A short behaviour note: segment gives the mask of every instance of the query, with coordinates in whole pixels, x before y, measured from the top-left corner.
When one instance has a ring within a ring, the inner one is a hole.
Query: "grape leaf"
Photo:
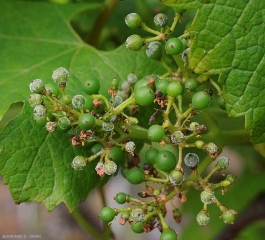
[[[265,70],[264,66],[265,62],[264,56],[265,50],[264,34],[265,30],[264,20],[265,2],[260,0],[231,1],[227,0],[203,1],[195,1],[175,0],[166,2],[166,3],[172,6],[178,6],[184,8],[199,8],[193,23],[189,30],[192,32],[197,33],[192,42],[189,62],[191,67],[196,73],[210,75],[214,75],[219,74],[219,82],[225,85],[223,89],[228,115],[234,117],[245,116],[245,128],[251,132],[251,139],[254,143],[265,142],[265,127],[264,123],[265,117],[265,101],[264,97],[265,91]]]
[[[0,62],[0,94],[5,101],[0,101],[0,119],[7,110],[11,103],[21,101],[26,101],[30,93],[29,84],[33,79],[40,78],[46,83],[52,82],[51,76],[53,70],[59,66],[67,68],[70,73],[70,80],[65,91],[71,95],[83,93],[82,83],[89,78],[99,78],[101,85],[100,93],[106,94],[112,79],[125,80],[128,73],[134,72],[140,77],[152,73],[162,73],[163,69],[157,61],[147,59],[143,51],[135,53],[130,51],[123,46],[111,52],[102,52],[84,43],[73,30],[70,24],[71,19],[78,11],[95,11],[100,9],[101,5],[97,4],[80,4],[58,5],[38,2],[8,1],[0,0],[0,45],[1,49]],[[71,168],[71,164],[73,157],[79,154],[87,156],[86,151],[72,146],[69,140],[69,133],[65,132],[48,133],[33,122],[33,110],[25,102],[23,112],[6,126],[0,134],[0,147],[1,151],[0,174],[4,176],[5,183],[9,185],[10,191],[16,203],[31,201],[44,202],[48,210],[51,210],[64,201],[70,211],[74,210],[79,203],[85,199],[90,190],[94,188],[99,180],[94,169],[96,162],[88,165],[83,171],[76,171]]]

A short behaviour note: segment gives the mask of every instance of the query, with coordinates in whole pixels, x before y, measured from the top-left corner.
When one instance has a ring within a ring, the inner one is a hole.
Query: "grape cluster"
[[[176,73],[166,66],[167,72],[161,76],[153,74],[139,77],[134,73],[129,73],[123,82],[113,78],[108,89],[109,96],[100,95],[100,80],[92,78],[83,82],[84,94],[77,93],[73,96],[66,94],[67,84],[70,79],[68,71],[61,66],[52,73],[53,84],[46,84],[40,79],[33,80],[29,87],[32,93],[29,97],[29,103],[33,107],[34,119],[49,132],[59,131],[66,131],[70,132],[72,146],[87,148],[87,156],[76,156],[70,164],[74,170],[84,170],[92,161],[96,161],[95,170],[100,177],[115,175],[121,168],[121,173],[128,182],[135,185],[148,182],[143,191],[139,192],[139,198],[135,198],[123,192],[117,193],[114,199],[119,204],[128,204],[127,208],[113,209],[106,206],[100,211],[99,215],[102,220],[109,223],[120,213],[120,225],[129,223],[134,233],[150,232],[157,227],[161,232],[160,239],[177,239],[177,234],[166,222],[164,218],[167,212],[166,203],[174,198],[179,199],[182,203],[186,201],[184,191],[192,187],[200,191],[200,200],[203,204],[203,208],[196,217],[198,224],[204,226],[210,221],[210,215],[207,210],[207,206],[212,203],[217,205],[222,213],[221,217],[225,223],[233,223],[235,211],[225,208],[215,196],[214,191],[219,188],[225,189],[233,183],[234,177],[230,175],[225,176],[224,180],[219,183],[211,183],[210,178],[215,172],[225,170],[229,164],[228,158],[224,157],[219,158],[213,170],[207,176],[202,176],[199,170],[200,162],[199,156],[190,150],[196,148],[203,151],[214,160],[219,154],[218,146],[212,142],[206,142],[202,139],[208,127],[193,120],[193,117],[200,114],[212,103],[212,93],[210,83],[203,85],[201,79],[189,71],[185,57],[189,50],[183,38],[169,37],[182,13],[176,10],[176,17],[171,27],[168,26],[168,19],[165,14],[159,13],[154,18],[155,24],[161,31],[150,30],[137,13],[131,13],[125,17],[126,24],[131,28],[140,28],[158,35],[153,38],[143,40],[139,35],[131,35],[125,43],[128,48],[135,51],[146,45],[146,56],[163,62],[164,53],[173,56],[178,66]],[[143,139],[151,145],[144,155],[144,159],[140,159],[137,138]],[[153,113],[143,123],[138,120],[146,109],[152,109]],[[177,223],[181,222],[182,212],[174,206],[173,211],[173,217]],[[155,142],[162,146],[171,145],[171,150],[153,148]],[[189,149],[188,153],[184,155],[185,149]],[[184,99],[189,104],[183,104]],[[155,183],[153,187],[148,184]],[[156,120],[160,117],[163,121]]]

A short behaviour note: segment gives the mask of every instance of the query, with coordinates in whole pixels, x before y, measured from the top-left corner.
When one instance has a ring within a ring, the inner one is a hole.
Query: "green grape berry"
[[[162,94],[166,95],[167,93],[167,87],[170,82],[166,79],[161,79],[157,81],[156,80],[155,85],[156,89],[162,93]]]
[[[44,82],[40,79],[36,79],[34,80],[29,84],[29,88],[32,93],[36,93],[38,94],[43,93],[41,92],[45,89],[45,85]]]
[[[155,124],[151,126],[150,126],[148,130],[148,137],[151,141],[156,142],[158,142],[162,140],[165,134],[164,128],[161,125]]]
[[[147,57],[151,58],[152,59],[158,60],[161,59],[163,50],[163,44],[161,42],[157,41],[152,41],[154,42],[150,42],[147,46],[146,49],[146,53]]]
[[[89,111],[93,110],[94,106],[92,97],[90,95],[86,95],[85,97],[84,95],[85,101],[83,108],[85,110],[89,110]]]
[[[142,20],[141,16],[139,14],[135,13],[132,13],[128,14],[125,18],[125,22],[128,27],[133,29],[138,28],[140,27],[143,21]]]
[[[34,108],[34,115],[38,117],[45,117],[46,113],[47,113],[46,108],[42,105],[36,105]]]
[[[58,126],[62,129],[64,130],[69,128],[71,125],[71,120],[70,122],[69,118],[65,117],[60,117],[62,118],[59,118],[58,122]]]
[[[201,140],[197,140],[199,141],[195,141],[195,144],[196,148],[201,149],[203,149],[205,145],[205,142]]]
[[[155,148],[152,148],[148,149],[145,153],[145,159],[148,163],[153,164],[155,164],[155,159],[156,155],[160,152]]]
[[[89,113],[84,113],[86,114],[81,115],[78,120],[78,127],[79,125],[80,129],[85,130],[91,130],[95,125],[95,121],[96,121],[94,116],[93,115]]]
[[[197,154],[193,153],[188,153],[184,158],[184,162],[186,166],[192,169],[196,169],[199,164],[199,158]]]
[[[127,199],[127,194],[126,194],[122,192],[121,192],[117,194],[116,195],[114,199],[115,199],[115,200],[118,204],[122,204],[126,203]]]
[[[38,105],[41,105],[43,101],[43,98],[41,94],[38,94],[34,93],[30,95],[28,99],[29,103],[31,106],[32,107],[34,107]]]
[[[85,99],[83,95],[75,95],[72,99],[72,104],[74,108],[78,109],[82,109],[84,107],[85,103]]]
[[[154,22],[157,27],[161,27],[162,28],[166,26],[168,22],[168,19],[166,15],[162,13],[159,13],[155,15],[154,18]]]
[[[102,208],[99,214],[99,218],[100,217],[102,221],[107,222],[111,222],[114,218],[116,214],[115,213],[114,209],[113,209],[109,207],[106,207]]]
[[[170,182],[174,185],[180,185],[184,180],[184,175],[182,171],[178,170],[174,169],[176,170],[171,171],[169,177]]]
[[[134,34],[130,36],[126,39],[126,40],[125,44],[127,48],[133,51],[137,51],[140,50],[144,43],[143,39],[138,35]]]
[[[183,50],[183,45],[182,41],[178,38],[172,38],[168,39],[165,45],[165,49],[167,53],[171,55],[175,55],[180,54]]]
[[[72,100],[72,97],[69,95],[63,95],[60,99],[60,101],[66,105],[67,105],[71,104]]]
[[[66,86],[67,83],[69,79],[69,74],[68,70],[63,67],[60,67],[58,68],[53,71],[52,78],[54,81],[58,86]]]
[[[90,150],[92,155],[94,155],[101,151],[103,149],[103,145],[100,143],[95,143],[91,148]]]
[[[210,204],[214,202],[215,200],[215,198],[214,191],[208,188],[206,189],[205,190],[201,192],[200,196],[201,200],[204,204]]]
[[[139,208],[135,208],[137,209],[133,209],[130,215],[131,220],[134,222],[142,222],[144,219],[145,215],[143,210]]]
[[[131,224],[131,228],[133,232],[138,233],[143,233],[144,232],[143,223],[144,222],[132,222]]]
[[[174,81],[175,82],[170,82],[167,86],[167,94],[170,96],[175,97],[182,94],[184,90],[184,88],[182,84],[178,82]]]
[[[200,110],[207,108],[210,104],[211,102],[211,98],[209,94],[210,93],[208,93],[204,91],[199,91],[195,93],[192,97],[192,104],[195,109]]]
[[[191,92],[196,91],[196,88],[197,90],[199,84],[197,80],[193,78],[189,78],[191,79],[187,79],[185,83],[185,86],[186,90]]]
[[[124,158],[125,154],[124,156],[124,152],[120,147],[116,146],[113,146],[115,147],[112,147],[109,153],[108,157],[117,164],[119,164],[123,162]]]
[[[96,94],[97,94],[100,88],[100,83],[98,79],[94,78],[91,78],[87,80],[84,83],[84,89],[85,93],[89,95]]]
[[[233,224],[235,219],[235,212],[232,210],[227,210],[223,212],[221,216],[221,217],[225,224]]]
[[[155,94],[152,88],[145,86],[147,87],[138,88],[135,92],[135,100],[138,105],[143,106],[148,106],[152,104],[155,98]]]
[[[45,84],[45,90],[48,95],[53,95],[57,97],[60,95],[60,90],[58,86],[53,82],[51,83],[49,83]]]
[[[114,161],[108,160],[109,161],[105,161],[104,164],[104,170],[105,174],[110,175],[114,174],[115,173],[117,169],[117,165]]]
[[[177,240],[177,236],[175,231],[171,229],[167,229],[163,231],[160,236],[159,240]]]
[[[228,168],[229,164],[229,159],[226,157],[221,157],[217,159],[217,161],[216,166],[217,166],[222,170],[224,170]]]
[[[202,210],[203,211],[200,211],[196,217],[196,219],[197,223],[201,226],[204,226],[208,224],[210,220],[210,216],[209,215],[206,211]]]
[[[81,156],[76,156],[73,160],[71,164],[72,167],[76,170],[82,170],[86,165],[86,161],[85,157]]]
[[[223,96],[219,96],[217,100],[218,105],[222,110],[226,110],[225,101]]]
[[[102,125],[103,130],[106,132],[111,132],[114,128],[114,124],[111,122],[103,122]]]
[[[158,169],[160,169],[162,171],[169,172],[174,169],[174,168],[176,164],[176,159],[175,155],[171,152],[167,150],[161,150],[155,157],[155,163]]]
[[[144,180],[145,175],[142,169],[141,169],[137,167],[132,167],[134,168],[129,169],[126,174],[126,179],[132,184],[139,184],[143,182]]]

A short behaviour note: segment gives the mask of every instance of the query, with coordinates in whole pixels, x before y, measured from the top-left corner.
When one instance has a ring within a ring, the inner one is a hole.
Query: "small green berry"
[[[134,35],[129,36],[126,40],[125,44],[127,48],[133,51],[137,51],[140,50],[144,43],[143,39],[138,35],[134,34]]]
[[[44,117],[45,116],[47,112],[45,107],[42,105],[36,105],[34,108],[34,115],[38,117]]]
[[[196,148],[201,149],[203,149],[205,144],[205,142],[201,140],[199,140],[195,142],[195,144]]]
[[[69,118],[65,117],[60,117],[62,118],[59,118],[58,122],[58,126],[62,129],[64,130],[69,128],[71,125],[71,120],[70,122]]]
[[[185,83],[185,89],[186,87],[187,91],[191,91],[191,92],[195,91],[198,87],[199,84],[197,80],[193,78],[189,78],[191,79],[187,79]]]
[[[200,226],[204,226],[208,224],[210,220],[209,212],[208,214],[207,212],[203,210],[201,211],[200,211],[198,215],[196,217],[197,222]]]
[[[52,78],[54,81],[58,86],[66,86],[67,83],[69,79],[69,74],[68,70],[63,67],[60,67],[58,68],[53,71]]]
[[[166,26],[168,22],[168,19],[166,15],[162,13],[157,13],[159,14],[156,14],[154,18],[154,22],[157,27],[161,27],[162,28]]]
[[[214,191],[208,188],[206,189],[205,190],[201,192],[200,196],[201,200],[204,204],[210,204],[214,202],[215,200],[215,198]]]
[[[121,192],[117,194],[114,199],[115,199],[115,201],[119,204],[124,204],[127,200],[127,194],[126,194],[122,192]]]
[[[145,87],[138,88],[136,89],[135,94],[135,99],[136,103],[140,106],[148,106],[152,104],[155,98],[155,94],[151,87],[147,86],[143,86]]]
[[[109,207],[106,207],[102,208],[99,214],[99,218],[100,217],[102,221],[107,222],[111,222],[114,218],[116,214],[115,213],[114,209],[113,209]]]
[[[178,82],[174,81],[175,82],[170,82],[167,86],[167,94],[170,96],[175,97],[182,94],[184,90],[184,88],[182,84]]]
[[[224,170],[228,168],[229,164],[229,159],[226,157],[221,157],[217,159],[217,163],[216,166],[217,166],[222,170]]]
[[[72,100],[71,96],[69,95],[63,95],[60,99],[61,102],[67,105],[70,104],[71,104]]]
[[[141,16],[139,14],[135,13],[132,13],[128,14],[125,18],[125,22],[128,27],[134,29],[140,27],[143,21],[142,20]]]
[[[180,185],[184,180],[184,176],[183,172],[182,172],[179,170],[174,170],[170,172],[169,178],[170,182],[174,185]]]
[[[38,93],[38,94],[42,93],[42,92],[45,88],[45,86],[44,82],[40,79],[36,79],[32,81],[29,86],[31,92],[34,93]]]
[[[131,228],[133,232],[138,233],[143,233],[144,232],[143,223],[144,222],[132,222],[131,224]]]
[[[153,164],[155,164],[155,156],[160,152],[155,148],[152,148],[148,149],[145,153],[145,159],[148,163]]]
[[[192,97],[192,104],[195,109],[200,110],[207,108],[211,103],[211,98],[209,94],[210,93],[208,93],[204,91],[199,91],[195,93]]]
[[[60,95],[60,90],[58,86],[53,82],[51,83],[49,83],[45,84],[45,90],[48,95],[53,95],[57,97]]]
[[[95,122],[96,122],[95,118],[92,114],[88,113],[84,113],[86,114],[81,115],[78,120],[78,127],[79,125],[80,129],[85,130],[90,130],[95,126]]]
[[[82,170],[86,165],[86,159],[82,156],[76,156],[73,160],[71,164],[72,167],[76,170]]]
[[[138,208],[137,208],[133,210],[132,211],[130,215],[130,219],[131,218],[133,222],[140,222],[144,220],[145,215],[142,209]]]
[[[151,141],[156,142],[158,142],[162,140],[165,134],[164,128],[161,125],[155,124],[151,126],[150,126],[148,130],[148,137]]]
[[[160,236],[159,240],[177,240],[177,236],[175,231],[171,229],[167,229],[163,231]]]
[[[141,169],[137,167],[132,167],[134,168],[129,169],[126,174],[126,177],[128,181],[132,184],[139,184],[143,182],[145,177],[145,175],[142,169]]]
[[[117,166],[115,162],[110,160],[106,161],[104,163],[104,171],[107,175],[111,175],[115,173],[117,169]]]
[[[31,94],[28,99],[29,103],[32,107],[34,107],[38,105],[41,105],[43,101],[43,98],[41,94],[39,94],[33,93],[35,94]]]

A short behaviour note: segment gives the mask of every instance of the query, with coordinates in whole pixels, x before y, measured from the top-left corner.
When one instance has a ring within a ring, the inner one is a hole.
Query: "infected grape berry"
[[[196,217],[197,222],[200,226],[204,226],[207,225],[210,220],[210,216],[209,215],[206,211],[202,210],[203,211],[200,211],[198,215]]]
[[[199,164],[199,158],[197,154],[193,153],[188,153],[184,158],[184,162],[186,166],[192,169],[198,168],[197,167]]]
[[[141,16],[139,14],[135,13],[132,13],[128,14],[125,18],[125,22],[128,27],[134,29],[140,27],[143,21],[142,20]]]
[[[146,51],[147,58],[148,57],[152,59],[158,60],[161,59],[163,50],[163,44],[161,42],[157,41],[152,41],[154,42],[150,42],[147,46]]]
[[[133,209],[130,215],[130,219],[131,218],[133,222],[140,222],[144,220],[145,215],[142,209],[138,208],[134,209]]]
[[[115,162],[110,160],[106,161],[104,163],[104,171],[107,175],[111,175],[115,173],[117,169],[117,166]]]
[[[206,189],[205,190],[201,192],[200,196],[201,200],[204,204],[210,204],[214,202],[215,198],[215,196],[213,190],[212,190],[208,188]]]
[[[69,74],[68,70],[63,67],[60,67],[58,68],[53,71],[52,78],[54,81],[58,86],[66,86],[67,83],[69,79]]]
[[[86,159],[82,156],[76,156],[73,160],[71,164],[72,167],[76,170],[82,170],[86,165]]]
[[[44,82],[40,79],[36,79],[32,81],[29,86],[31,92],[34,93],[40,94],[45,88],[45,86]]]
[[[159,13],[155,15],[154,18],[154,22],[157,27],[162,27],[162,28],[166,26],[168,22],[168,19],[166,15],[162,13]]]
[[[133,51],[137,51],[140,50],[144,43],[143,39],[138,35],[134,34],[134,35],[129,36],[126,40],[125,44],[127,48]]]
[[[83,108],[85,104],[85,99],[83,95],[75,95],[72,99],[72,104],[74,108],[79,109]]]

